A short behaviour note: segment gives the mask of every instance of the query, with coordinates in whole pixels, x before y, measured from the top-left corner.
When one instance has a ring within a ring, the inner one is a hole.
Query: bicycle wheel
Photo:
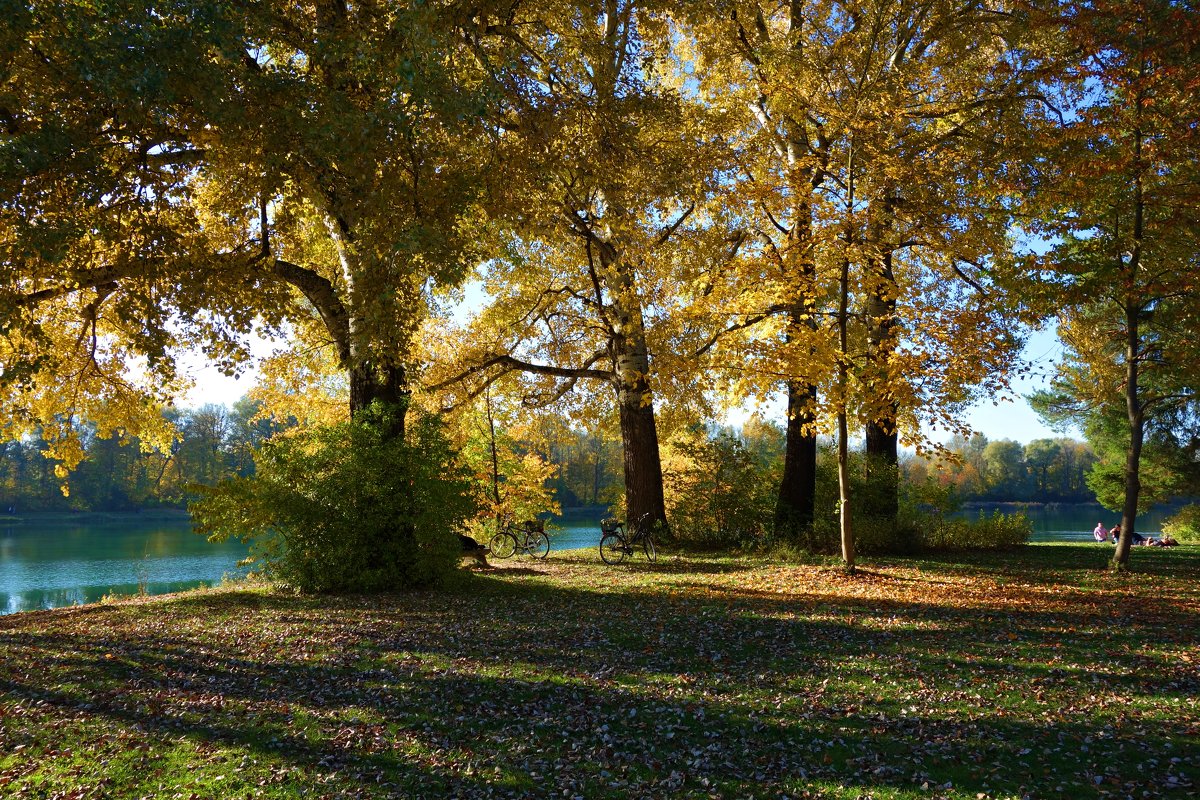
[[[528,550],[531,556],[541,559],[545,559],[548,555],[550,548],[550,544],[548,538],[544,533],[536,532],[528,539]]]
[[[600,541],[600,554],[603,561],[608,564],[613,565],[621,563],[625,557],[627,548],[623,537],[616,533],[608,533],[603,535]]]
[[[516,549],[517,545],[516,538],[510,533],[505,530],[493,536],[489,543],[489,550],[494,557],[502,559],[512,556]]]
[[[656,549],[655,544],[651,535],[647,534],[643,539],[643,548],[647,559],[651,562],[656,561]]]

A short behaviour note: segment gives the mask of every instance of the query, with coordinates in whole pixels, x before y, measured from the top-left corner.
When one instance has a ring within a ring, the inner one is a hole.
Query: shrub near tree
[[[759,465],[741,437],[730,431],[719,431],[712,435],[692,430],[669,443],[664,461],[664,477],[672,539],[682,545],[699,549],[755,546],[763,544],[773,527],[774,491],[783,464]]]
[[[234,537],[253,543],[252,558],[259,560],[266,576],[303,591],[319,592],[392,590],[437,584],[453,570],[461,556],[456,531],[476,510],[470,478],[454,461],[438,422],[430,417],[418,417],[404,439],[389,435],[394,423],[378,405],[350,422],[316,428],[272,440],[259,451],[255,477],[231,479],[203,492],[203,498],[191,508],[198,530],[218,542]]]
[[[670,441],[664,452],[664,473],[672,542],[685,549],[772,549],[781,545],[811,554],[836,554],[840,547],[838,504],[839,490],[835,452],[827,445],[819,450],[814,524],[798,536],[781,537],[773,531],[774,491],[783,468],[784,452],[777,444],[783,432],[755,422],[740,433],[729,429],[695,429]],[[1029,521],[1022,515],[997,513],[972,519],[952,517],[960,498],[952,484],[944,484],[937,475],[920,477],[910,470],[899,473],[900,505],[895,519],[863,516],[855,527],[857,549],[866,554],[888,554],[975,549],[1002,549],[1026,543],[1032,533]],[[872,502],[876,492],[892,490],[890,485],[878,486],[862,466],[867,454],[860,451],[850,453],[851,502],[863,506]]]
[[[1183,542],[1191,542],[1200,543],[1200,504],[1193,503],[1186,506],[1177,513],[1165,520],[1162,526],[1163,533]]]

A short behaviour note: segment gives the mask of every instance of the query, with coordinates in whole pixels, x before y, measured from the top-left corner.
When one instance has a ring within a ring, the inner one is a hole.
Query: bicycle
[[[494,557],[501,559],[507,558],[518,552],[540,559],[545,559],[548,555],[550,547],[549,540],[544,531],[544,523],[539,520],[526,520],[518,526],[514,525],[511,520],[506,520],[500,529],[491,539],[488,546],[489,550]]]
[[[651,514],[647,513],[631,526],[631,533],[627,535],[624,523],[614,518],[608,518],[601,521],[602,534],[599,547],[602,560],[607,564],[614,565],[621,563],[628,556],[632,556],[636,546],[640,543],[648,561],[655,562],[657,554],[653,536],[653,526]]]

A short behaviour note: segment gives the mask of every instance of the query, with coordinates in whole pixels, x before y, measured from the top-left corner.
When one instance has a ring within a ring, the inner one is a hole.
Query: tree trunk
[[[848,327],[849,259],[843,261],[839,286],[838,332],[839,336],[839,359],[837,371],[837,382],[839,391],[837,421],[837,453],[839,496],[839,525],[841,549],[845,568],[852,574],[855,570],[855,544],[853,535],[850,499],[848,457]]]
[[[490,386],[485,393],[486,409],[488,428],[491,465],[492,492],[497,514],[497,530],[499,530],[501,501],[501,495],[499,487],[500,479],[498,464],[498,452],[496,440],[496,429],[491,400]]]
[[[1122,305],[1126,323],[1125,367],[1126,373],[1124,396],[1131,437],[1125,468],[1125,488],[1120,537],[1111,563],[1114,569],[1121,570],[1127,568],[1130,548],[1134,536],[1138,502],[1140,491],[1140,456],[1143,444],[1145,419],[1139,393],[1140,322],[1142,309],[1126,297]],[[1139,171],[1134,178],[1134,216],[1132,232],[1133,247],[1129,255],[1127,284],[1132,292],[1137,282],[1143,240],[1145,200],[1142,175]],[[1134,167],[1141,169],[1143,135],[1139,124],[1134,131]],[[1143,98],[1139,95],[1135,107],[1140,121]]]
[[[1111,562],[1114,569],[1123,570],[1128,566],[1129,552],[1134,537],[1140,486],[1140,456],[1144,439],[1144,413],[1138,397],[1138,386],[1139,374],[1137,357],[1140,337],[1137,309],[1126,309],[1127,325],[1125,399],[1131,437],[1124,473],[1125,487],[1120,536]]]
[[[808,379],[787,381],[788,403],[784,464],[775,511],[775,536],[795,540],[801,532],[812,527],[815,515],[816,467],[817,449],[816,432],[818,389]],[[793,222],[789,229],[784,270],[789,282],[794,282],[796,294],[789,313],[789,341],[803,340],[803,333],[817,331],[816,263],[813,257],[812,204],[809,196],[823,179],[823,175],[802,174],[803,179],[792,180],[791,189],[796,199]],[[802,21],[795,7],[791,22],[793,30],[798,30]],[[795,168],[794,159],[789,159],[789,168]]]
[[[636,521],[648,513],[652,521],[665,521],[665,506],[661,465],[657,436],[654,410],[652,405],[643,405],[636,398],[638,393],[619,389],[620,421],[624,453],[624,465],[627,511],[629,520]]]
[[[627,515],[631,523],[649,513],[651,521],[666,521],[662,471],[652,395],[644,375],[630,382],[620,379],[617,389],[623,449]]]
[[[775,512],[775,535],[782,538],[794,539],[798,534],[812,525],[815,514],[816,469],[817,444],[815,424],[816,420],[815,411],[817,396],[817,387],[791,380],[788,384],[788,411],[783,472]]]
[[[601,479],[601,457],[600,453],[595,453],[595,462],[593,467],[592,486],[590,505],[594,506],[599,504],[599,486]]]
[[[894,521],[899,510],[897,406],[890,388],[890,361],[895,348],[896,302],[897,289],[894,276],[891,250],[885,250],[872,261],[873,283],[867,301],[867,375],[864,383],[871,415],[865,427],[865,463],[867,490],[863,511],[866,516]],[[880,241],[886,222],[873,226],[876,246],[885,247]],[[884,213],[886,219],[890,219],[891,205],[885,202]]]
[[[845,568],[852,573],[856,570],[855,562],[856,556],[852,525],[850,501],[848,459],[848,428],[846,411],[843,407],[838,413],[838,473],[839,495],[839,526],[841,550]]]
[[[877,419],[868,422],[865,427],[865,439],[867,495],[863,510],[866,516],[895,521],[899,508],[898,436],[893,423],[890,428]]]
[[[837,398],[839,517],[841,547],[845,570],[854,574],[856,556],[852,525],[848,464],[848,416],[849,394],[849,348],[850,253],[855,239],[852,216],[855,205],[854,200],[855,185],[853,156],[854,152],[852,138],[847,156],[847,188],[845,244],[848,250],[842,259],[838,284],[837,327],[838,331]]]
[[[357,420],[365,419],[368,413],[372,415],[379,414],[377,419],[384,427],[385,435],[389,438],[403,438],[405,434],[405,425],[410,396],[410,391],[404,367],[385,363],[374,363],[363,359],[348,369],[350,389],[350,418]]]
[[[616,389],[623,449],[627,518],[632,524],[648,514],[652,522],[666,523],[664,492],[653,395],[648,378],[651,368],[642,308],[634,268],[620,259],[617,248],[606,241],[600,248],[601,261],[613,302],[611,309],[613,324],[609,347],[613,357],[614,385]],[[614,216],[623,216],[614,202]],[[618,193],[614,191],[605,196],[618,197]]]

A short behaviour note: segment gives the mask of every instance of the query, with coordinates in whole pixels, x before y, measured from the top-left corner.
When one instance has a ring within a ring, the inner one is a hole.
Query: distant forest
[[[1098,460],[1090,445],[1071,438],[1035,439],[1026,444],[1007,439],[991,441],[979,433],[968,439],[956,435],[945,447],[958,458],[938,462],[913,457],[902,465],[908,481],[914,485],[931,480],[954,488],[956,497],[964,501],[1025,502],[1062,502],[1069,503],[1096,502],[1096,495],[1086,484],[1086,476]]]
[[[135,437],[101,437],[84,430],[85,460],[68,476],[59,463],[43,457],[44,443],[37,438],[0,444],[0,511],[123,511],[159,507],[186,507],[194,485],[212,485],[228,477],[253,475],[255,449],[285,426],[258,418],[259,404],[245,398],[230,408],[220,405],[164,412],[179,433],[169,452],[142,448]],[[1009,440],[991,441],[979,434],[967,439],[956,437],[945,446],[957,459],[933,460],[910,455],[901,459],[902,478],[911,487],[937,485],[962,501],[1029,502],[1095,502],[1084,478],[1097,459],[1088,444],[1069,438],[1040,439],[1024,444]],[[517,449],[536,454],[552,468],[546,487],[563,508],[604,507],[618,501],[621,494],[621,449],[615,437],[603,431],[581,431],[562,424],[549,424],[514,443]],[[758,465],[757,474],[767,477],[778,473],[782,466],[784,431],[776,425],[754,419],[741,428],[713,428],[700,438],[731,444]]]
[[[256,419],[259,404],[244,398],[231,409],[223,405],[209,405],[189,410],[168,409],[163,412],[179,433],[169,451],[143,449],[136,437],[97,436],[91,427],[81,430],[86,457],[73,472],[67,474],[60,462],[44,457],[45,443],[38,437],[0,443],[0,511],[124,511],[157,507],[184,507],[190,497],[188,487],[195,484],[210,485],[230,476],[254,474],[254,453],[259,445],[282,427],[270,421]]]

